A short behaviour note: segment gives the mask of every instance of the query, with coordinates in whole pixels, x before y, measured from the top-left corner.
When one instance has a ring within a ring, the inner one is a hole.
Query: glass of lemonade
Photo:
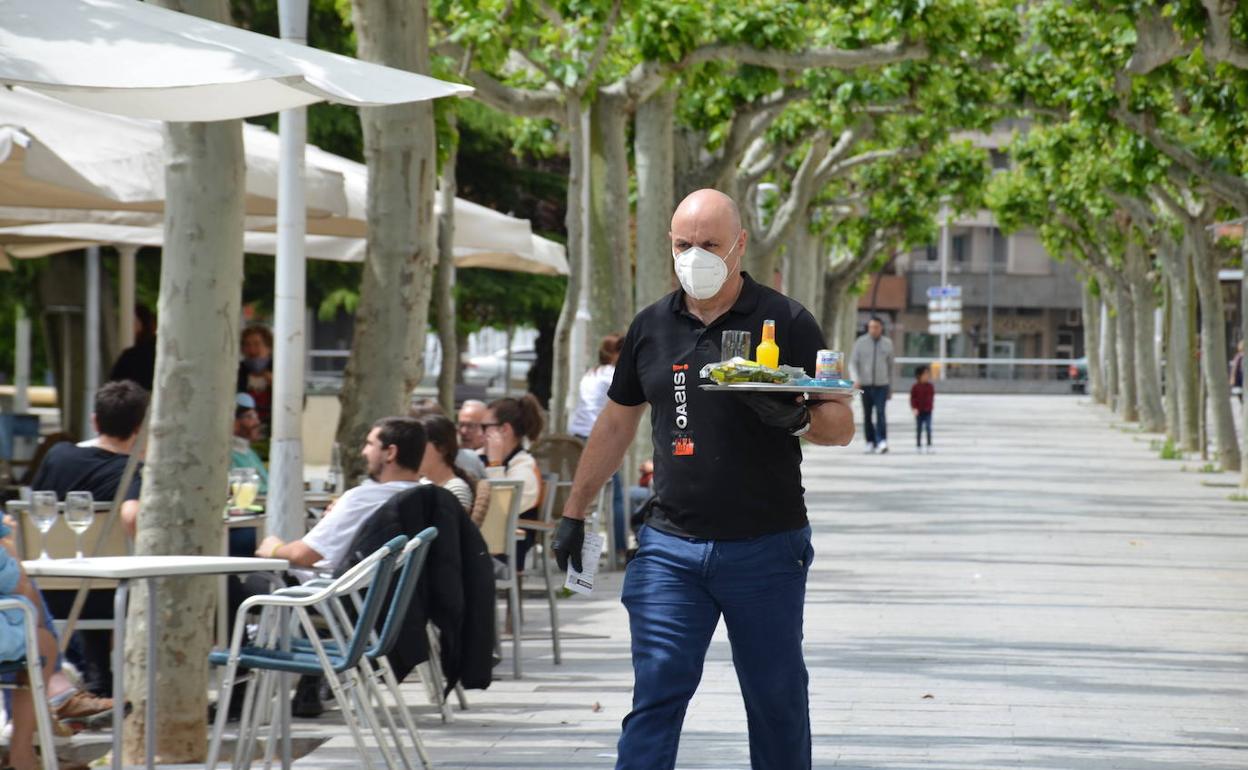
[[[31,497],[30,513],[36,527],[41,534],[41,549],[40,560],[47,560],[51,558],[46,549],[46,536],[55,523],[58,515],[57,506],[57,495],[55,491],[34,491]]]
[[[82,544],[82,537],[94,522],[95,515],[93,498],[91,493],[86,491],[74,491],[67,494],[65,505],[65,520],[68,527],[75,532],[76,540],[76,560],[84,559]]]
[[[255,501],[259,490],[259,473],[252,468],[236,469],[238,476],[237,486],[233,486],[234,505],[243,512],[246,512]]]

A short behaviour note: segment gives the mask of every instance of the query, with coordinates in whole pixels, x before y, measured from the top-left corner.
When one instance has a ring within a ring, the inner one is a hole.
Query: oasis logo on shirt
[[[686,384],[688,364],[672,364],[674,396],[676,407],[675,425],[678,430],[685,430],[688,426],[688,414]]]

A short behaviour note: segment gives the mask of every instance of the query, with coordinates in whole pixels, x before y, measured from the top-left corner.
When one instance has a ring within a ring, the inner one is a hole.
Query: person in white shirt
[[[409,417],[389,417],[378,421],[371,429],[361,453],[367,462],[367,470],[370,481],[349,490],[338,499],[304,538],[287,543],[273,535],[266,537],[256,550],[256,556],[286,559],[291,563],[293,573],[302,580],[316,573],[333,572],[347,552],[358,531],[379,508],[395,494],[416,486],[420,480],[419,470],[425,454],[426,439],[425,432],[419,421]]]
[[[456,458],[458,451],[457,433],[455,424],[441,414],[427,414],[418,418],[425,431],[427,440],[423,461],[420,468],[420,473],[423,481],[441,486],[454,494],[466,513],[471,513],[474,500],[474,492],[467,473],[456,465]]]
[[[608,391],[612,383],[624,336],[620,334],[609,334],[602,339],[598,353],[599,365],[587,372],[580,381],[578,402],[569,422],[569,433],[587,442],[593,426],[608,401]],[[612,477],[613,484],[612,519],[617,550],[622,555],[626,549],[626,519],[623,478],[618,470]]]
[[[541,475],[535,459],[527,450],[527,445],[540,437],[544,422],[541,406],[533,394],[526,394],[521,398],[501,398],[490,403],[483,426],[485,432],[486,478],[494,480],[512,480],[522,482],[520,509],[522,519],[539,519],[538,507],[541,495]],[[527,530],[524,540],[517,544],[517,565],[523,570],[525,557],[535,538],[532,530]]]

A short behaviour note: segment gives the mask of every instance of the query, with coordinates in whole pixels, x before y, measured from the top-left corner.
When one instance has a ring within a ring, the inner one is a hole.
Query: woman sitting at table
[[[538,508],[541,495],[541,474],[535,460],[526,447],[540,437],[544,421],[540,404],[532,393],[519,398],[505,398],[496,400],[489,404],[486,420],[482,424],[485,434],[486,478],[492,480],[522,481],[520,518],[534,520],[539,518]],[[527,552],[535,540],[535,533],[528,529],[522,542],[517,543],[516,560],[518,571],[523,571]]]
[[[419,472],[423,480],[441,486],[454,494],[467,514],[472,511],[474,498],[472,486],[466,473],[456,465],[458,450],[457,428],[448,418],[440,414],[425,414],[417,419],[424,428],[427,442]]]
[[[44,691],[46,697],[58,659],[57,642],[50,630],[41,624],[36,631],[38,650],[28,650],[24,615],[19,609],[0,611],[0,661],[17,661],[31,655],[38,655],[42,660]],[[35,715],[31,689],[24,673],[18,679],[26,686],[13,692],[9,708],[12,727],[8,758],[2,765],[19,770],[34,770],[40,766],[34,748]],[[8,537],[11,528],[0,522],[0,537],[4,547],[0,549],[0,597],[20,599],[33,607],[37,607],[38,595],[33,585],[22,569],[12,542]],[[36,608],[36,618],[41,613]]]

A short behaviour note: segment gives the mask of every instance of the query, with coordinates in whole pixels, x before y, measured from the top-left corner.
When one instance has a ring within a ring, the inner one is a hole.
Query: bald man
[[[748,717],[751,765],[754,770],[804,770],[812,766],[806,670],[801,649],[805,585],[813,554],[801,480],[801,437],[820,445],[847,445],[855,431],[847,398],[807,402],[789,395],[712,393],[698,389],[698,371],[707,363],[720,361],[720,335],[727,330],[748,331],[758,342],[764,320],[774,320],[781,362],[812,371],[824,338],[814,318],[800,304],[755,281],[740,269],[748,238],[734,200],[714,190],[700,190],[685,198],[673,216],[670,233],[675,272],[682,287],[637,314],[624,340],[606,406],[594,426],[582,458],[553,544],[561,569],[580,566],[586,505],[620,464],[648,403],[652,422],[655,503],[639,535],[640,548],[627,570],[621,599],[629,612],[635,682],[632,712],[624,719],[616,770],[669,770],[674,767],[685,710],[699,683],[706,652],[721,615],[726,625]]]

